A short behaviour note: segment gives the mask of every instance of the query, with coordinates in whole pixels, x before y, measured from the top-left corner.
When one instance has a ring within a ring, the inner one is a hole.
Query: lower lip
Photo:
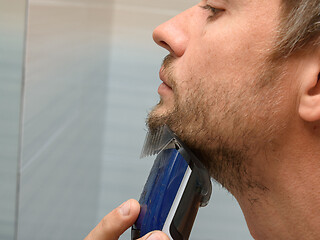
[[[165,83],[161,83],[158,89],[159,96],[160,95],[161,95],[165,94],[169,92],[172,92],[172,88],[171,88],[167,85]]]

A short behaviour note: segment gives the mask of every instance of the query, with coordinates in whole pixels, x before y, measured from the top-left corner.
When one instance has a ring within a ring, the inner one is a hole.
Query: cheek
[[[230,28],[223,27],[207,28],[205,33],[190,41],[189,48],[186,52],[187,56],[187,65],[193,66],[193,62],[197,62],[200,67],[202,72],[208,74],[214,74],[214,76],[220,76],[220,79],[226,80],[231,79],[236,83],[237,79],[247,78],[259,69],[264,63],[269,54],[269,50],[272,46],[271,41],[266,41],[266,39],[274,39],[270,36],[271,30],[261,33],[261,29],[255,29],[250,24],[240,23],[236,24],[232,22],[228,24]]]
[[[196,89],[200,80],[204,80],[201,83],[206,85],[205,87],[213,90],[218,85],[226,85],[230,87],[234,87],[241,83],[240,79],[242,79],[252,72],[250,65],[243,53],[241,54],[242,50],[235,46],[231,49],[227,44],[223,47],[223,41],[217,42],[211,41],[210,45],[208,42],[199,44],[194,48],[189,48],[182,59],[180,59],[178,71],[178,75],[181,76],[181,86],[187,89],[187,87]]]
[[[248,33],[250,27],[248,24],[245,28],[233,27],[236,29],[228,28],[223,28],[207,29],[202,33],[192,37],[189,42],[188,46],[182,58],[178,59],[175,65],[176,74],[179,80],[180,90],[180,94],[185,94],[187,89],[196,89],[199,80],[205,80],[206,88],[214,89],[216,85],[224,84],[230,88],[239,88],[252,78],[253,74],[256,74],[263,64],[267,56],[266,49],[268,49],[266,42],[262,43],[263,39],[258,40],[257,36],[250,36]]]

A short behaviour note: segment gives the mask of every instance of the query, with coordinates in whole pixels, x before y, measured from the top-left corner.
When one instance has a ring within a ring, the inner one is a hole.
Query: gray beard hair
[[[271,119],[276,117],[274,110],[277,104],[281,103],[280,97],[278,102],[275,98],[279,96],[275,92],[279,86],[271,87],[271,79],[275,77],[274,72],[268,70],[267,74],[262,75],[265,81],[262,83],[258,81],[255,87],[261,90],[252,90],[252,86],[245,87],[237,92],[230,90],[226,91],[216,88],[217,92],[219,93],[209,99],[204,100],[204,91],[200,89],[201,83],[201,78],[199,81],[198,88],[190,91],[188,96],[182,99],[179,95],[173,79],[170,80],[174,94],[175,101],[174,108],[169,110],[163,114],[157,114],[157,109],[164,105],[162,101],[152,110],[147,119],[147,124],[150,131],[154,131],[159,127],[165,124],[171,128],[179,137],[193,152],[208,169],[212,178],[233,194],[242,194],[246,191],[250,190],[252,192],[269,190],[261,182],[251,176],[248,166],[253,161],[253,157],[260,151],[265,151],[264,146],[266,141],[272,143],[274,137],[281,127],[273,123]],[[266,114],[265,119],[252,120],[252,116],[261,108],[260,104],[262,100],[260,95],[269,97],[273,95],[276,97],[268,99],[265,106],[270,106],[263,110]],[[253,96],[246,102],[249,104],[244,104],[244,96]],[[213,109],[219,114],[214,114],[209,112]],[[271,125],[265,127],[266,123]],[[173,77],[169,73],[169,78]],[[166,59],[164,65],[166,68]]]

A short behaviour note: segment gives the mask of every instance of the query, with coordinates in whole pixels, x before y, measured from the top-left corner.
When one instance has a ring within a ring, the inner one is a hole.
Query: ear
[[[309,76],[309,79],[305,79],[305,84],[302,84],[302,91],[301,100],[299,106],[299,111],[300,117],[306,121],[311,122],[315,121],[320,120],[320,83],[319,79],[320,75],[320,71],[319,70],[318,74],[314,74],[313,76]]]
[[[305,60],[300,69],[302,74],[300,75],[301,83],[299,109],[299,114],[302,119],[306,121],[311,122],[320,120],[320,61],[320,51],[314,51],[309,57]]]

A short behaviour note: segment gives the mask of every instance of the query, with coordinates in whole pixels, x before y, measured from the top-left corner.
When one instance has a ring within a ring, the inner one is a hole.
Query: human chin
[[[166,118],[167,120],[168,116],[172,114],[174,106],[169,107],[167,103],[164,102],[162,98],[161,98],[159,103],[155,106],[149,114],[147,120],[147,125],[149,129],[149,130],[154,131],[161,126],[167,124]]]

